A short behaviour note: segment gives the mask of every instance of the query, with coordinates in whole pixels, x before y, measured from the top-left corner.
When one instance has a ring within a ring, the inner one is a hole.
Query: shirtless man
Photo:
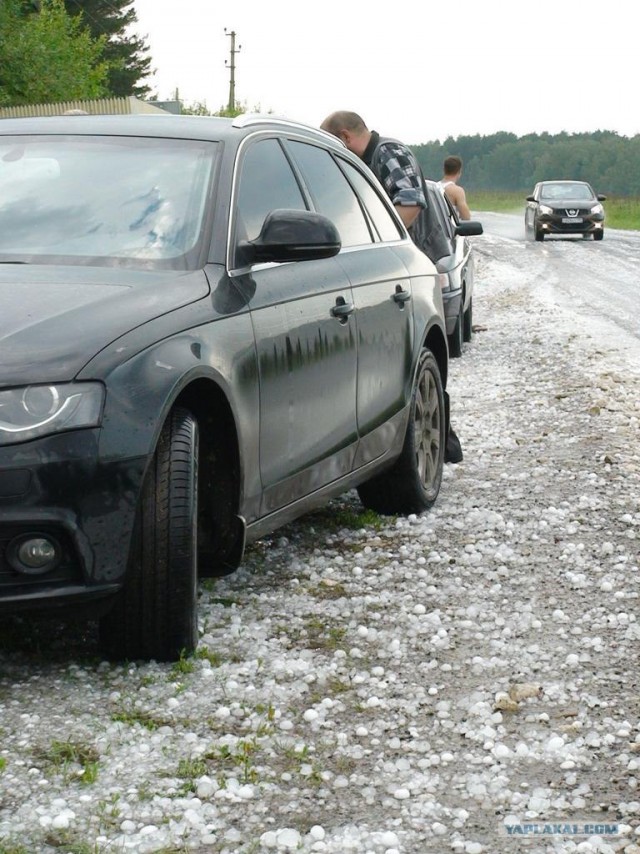
[[[471,220],[471,212],[468,206],[464,189],[456,184],[462,173],[462,159],[454,155],[447,157],[444,161],[444,174],[439,183],[447,196],[456,209],[461,220]]]

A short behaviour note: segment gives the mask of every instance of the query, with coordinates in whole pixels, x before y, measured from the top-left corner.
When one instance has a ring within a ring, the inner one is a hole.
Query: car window
[[[429,202],[433,204],[437,210],[448,240],[453,240],[455,234],[452,220],[452,216],[442,192],[434,186],[428,186]]]
[[[288,209],[305,210],[306,206],[302,193],[292,169],[278,140],[270,138],[253,143],[246,152],[242,161],[237,195],[235,244],[242,240],[253,240],[258,237],[267,214],[276,209]]]
[[[343,247],[356,246],[373,242],[371,233],[356,194],[335,162],[329,152],[316,146],[304,143],[289,141],[293,154],[311,194],[317,211],[325,215],[334,223],[340,235]]]
[[[390,212],[372,186],[360,172],[351,164],[339,158],[338,162],[361,199],[374,225],[379,241],[395,241],[403,237],[401,230]]]
[[[177,139],[92,136],[43,136],[0,137],[0,255],[33,263],[89,263],[100,266],[118,264],[190,268],[198,257],[213,169],[218,148],[216,143]]]
[[[581,200],[589,200],[595,197],[590,187],[587,184],[575,182],[577,183],[554,183],[542,185],[540,199],[548,201],[568,199]]]

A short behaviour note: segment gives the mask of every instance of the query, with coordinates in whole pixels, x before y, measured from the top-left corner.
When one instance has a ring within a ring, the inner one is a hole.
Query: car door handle
[[[347,323],[349,316],[354,312],[354,305],[346,302],[343,296],[336,297],[336,303],[331,309],[330,313],[332,317],[338,318],[342,324]]]
[[[397,284],[396,287],[395,292],[393,296],[393,300],[402,305],[411,299],[411,293],[408,291],[403,289],[401,285]]]

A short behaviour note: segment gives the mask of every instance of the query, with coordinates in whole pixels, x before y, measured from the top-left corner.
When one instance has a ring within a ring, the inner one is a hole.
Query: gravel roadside
[[[474,340],[451,366],[452,415],[466,455],[462,465],[448,466],[437,506],[425,516],[391,519],[364,513],[353,493],[255,545],[236,574],[201,588],[202,639],[196,656],[173,665],[114,665],[98,660],[91,628],[16,622],[0,629],[0,854],[136,852],[239,854],[278,851],[390,854],[513,852],[590,852],[640,854],[640,679],[637,668],[640,523],[640,370],[625,341],[585,328],[562,302],[534,284],[527,253],[509,254],[501,240],[479,239]]]

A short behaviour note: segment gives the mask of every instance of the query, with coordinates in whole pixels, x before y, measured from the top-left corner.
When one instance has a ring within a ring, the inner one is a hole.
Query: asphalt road
[[[598,242],[578,236],[550,237],[539,243],[525,239],[524,216],[482,212],[473,215],[483,223],[486,236],[479,239],[477,246],[482,252],[483,241],[498,250],[503,260],[512,262],[519,269],[526,270],[532,284],[553,300],[572,303],[586,326],[602,323],[602,333],[606,335],[616,334],[640,341],[640,232],[605,229],[604,241]]]

